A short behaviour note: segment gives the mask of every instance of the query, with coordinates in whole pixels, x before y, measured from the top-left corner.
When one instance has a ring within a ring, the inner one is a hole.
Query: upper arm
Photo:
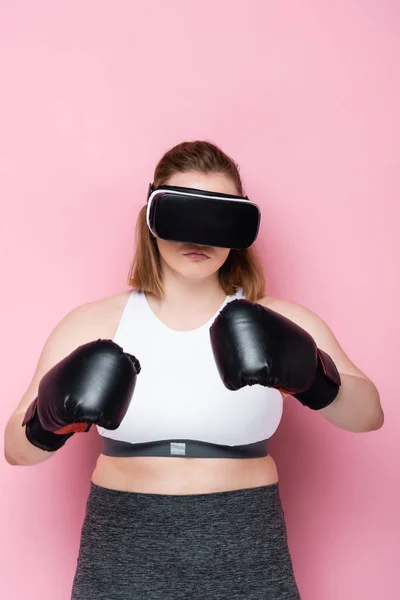
[[[340,373],[367,378],[365,374],[354,364],[346,353],[325,321],[310,310],[298,304],[278,299],[270,299],[264,298],[259,303],[284,316],[300,326],[312,336],[317,346],[331,357]]]
[[[40,381],[45,374],[54,366],[79,346],[83,344],[101,338],[98,322],[97,314],[99,310],[95,303],[90,303],[76,308],[66,315],[55,327],[47,339],[44,345],[40,355],[31,381],[14,412],[14,413],[24,413],[33,400],[36,398]]]

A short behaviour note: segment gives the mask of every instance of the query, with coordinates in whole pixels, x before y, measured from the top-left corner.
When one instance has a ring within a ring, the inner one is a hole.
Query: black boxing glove
[[[294,396],[304,405],[316,411],[331,404],[336,397],[341,383],[339,373],[332,359],[323,351],[318,349],[311,335],[289,319],[261,305],[239,298],[227,304],[216,318],[210,329],[211,344],[218,371],[225,386],[231,390],[237,390],[244,386],[257,384],[278,389]]]
[[[69,437],[77,432],[87,432],[93,424],[112,430],[118,428],[128,409],[140,369],[139,361],[135,357],[123,352],[122,348],[110,340],[98,340],[80,346],[46,373],[40,382],[37,397],[27,409],[22,425],[26,425],[26,436],[32,444],[46,451],[54,451],[63,446]]]

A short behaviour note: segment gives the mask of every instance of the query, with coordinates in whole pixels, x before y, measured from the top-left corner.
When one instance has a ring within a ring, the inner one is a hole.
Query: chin
[[[215,265],[206,264],[200,265],[201,264],[193,265],[185,265],[184,268],[181,264],[171,268],[178,274],[178,275],[187,279],[200,280],[209,278],[214,276],[218,273],[219,266]]]
[[[175,271],[183,278],[197,280],[207,279],[216,275],[217,271],[213,270],[212,271],[208,270],[200,271],[201,270],[186,269],[184,270],[180,269]]]

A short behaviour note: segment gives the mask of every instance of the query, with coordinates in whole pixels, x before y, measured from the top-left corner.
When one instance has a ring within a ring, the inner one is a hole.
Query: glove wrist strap
[[[31,444],[45,451],[53,452],[61,448],[74,433],[64,434],[56,434],[43,428],[40,422],[37,411],[37,399],[35,399],[27,409],[22,425],[25,426],[25,433],[28,440]]]
[[[317,348],[318,356],[318,363],[316,376],[312,384],[308,390],[292,395],[296,398],[304,405],[313,410],[319,410],[328,406],[333,402],[338,394],[341,383],[340,375],[333,360],[328,354]]]

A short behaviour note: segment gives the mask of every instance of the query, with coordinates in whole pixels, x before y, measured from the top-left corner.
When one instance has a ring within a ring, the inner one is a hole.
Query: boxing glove
[[[304,405],[316,411],[327,406],[336,398],[341,383],[339,372],[329,355],[319,349],[310,334],[287,318],[259,304],[242,299],[237,299],[227,304],[219,314],[210,328],[211,345],[218,371],[225,386],[231,390],[237,390],[244,386],[257,384],[278,389],[295,397]]]
[[[28,439],[32,444],[44,450],[54,451],[63,446],[69,437],[77,432],[87,432],[93,424],[112,430],[118,428],[128,409],[140,369],[139,360],[125,352],[111,340],[98,340],[80,346],[46,373],[39,383],[38,396],[27,409],[22,425],[26,427],[25,431]]]

